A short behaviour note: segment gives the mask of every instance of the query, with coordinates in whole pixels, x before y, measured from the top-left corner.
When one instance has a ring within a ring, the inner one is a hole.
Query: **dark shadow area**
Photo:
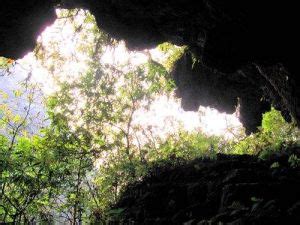
[[[179,161],[170,161],[161,166],[153,167],[148,175],[140,182],[128,187],[115,207],[123,212],[110,224],[184,224],[189,225],[196,224],[200,225],[213,224],[299,224],[300,220],[299,212],[300,208],[300,185],[299,168],[293,168],[289,159],[292,154],[300,155],[300,147],[287,149],[279,153],[269,155],[265,160],[249,155],[225,155],[219,154],[216,159],[198,159],[191,162]]]

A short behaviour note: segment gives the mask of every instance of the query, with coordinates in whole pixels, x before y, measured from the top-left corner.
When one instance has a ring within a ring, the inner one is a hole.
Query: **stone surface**
[[[120,208],[124,209],[124,213],[120,220],[112,222],[111,224],[134,224],[148,224],[151,220],[153,224],[157,224],[152,221],[162,221],[159,224],[269,224],[299,224],[300,218],[299,210],[300,208],[300,168],[290,168],[286,161],[279,169],[286,170],[285,179],[281,179],[280,176],[271,176],[274,169],[270,167],[274,162],[275,158],[272,156],[266,161],[259,160],[253,156],[228,156],[220,155],[216,160],[196,160],[192,162],[183,163],[178,166],[169,166],[153,168],[151,173],[141,181],[128,187],[121,197],[115,208]],[[287,154],[299,154],[297,149],[289,149]]]
[[[55,21],[56,17],[54,6],[52,1],[28,0],[21,1],[17,0],[1,0],[0,7],[0,56],[2,56],[16,59],[22,57],[26,54],[33,50],[36,44],[37,38],[40,33],[49,25],[50,25]]]
[[[219,110],[220,112],[233,113],[238,107],[240,120],[246,128],[247,133],[254,132],[261,123],[263,113],[270,110],[271,106],[271,101],[266,100],[273,97],[270,92],[266,93],[264,90],[268,84],[264,78],[260,76],[253,66],[244,67],[242,71],[226,74],[215,70],[206,66],[202,63],[198,61],[194,61],[191,53],[186,52],[181,59],[177,61],[172,73],[174,79],[177,87],[176,95],[182,99],[182,107],[186,110],[198,110],[199,105],[212,107]],[[278,109],[281,109],[282,104],[278,102],[279,106]],[[245,74],[252,74],[248,76]],[[271,90],[273,88],[268,86]]]

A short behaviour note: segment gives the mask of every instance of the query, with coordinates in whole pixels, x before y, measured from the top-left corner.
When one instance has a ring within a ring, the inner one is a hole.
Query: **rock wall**
[[[1,0],[0,7],[0,56],[16,59],[23,57],[27,53],[33,50],[36,44],[36,40],[38,36],[46,27],[50,25],[55,21],[56,17],[55,11],[53,6],[53,2],[49,1],[31,0],[26,0],[22,1],[16,0]]]
[[[266,224],[279,225],[286,224],[295,225],[300,223],[300,168],[291,168],[288,159],[291,153],[300,155],[300,149],[290,149],[281,154],[274,154],[267,161],[262,161],[253,156],[245,155],[218,155],[217,160],[197,160],[174,167],[170,165],[154,168],[150,174],[142,181],[130,186],[123,194],[115,209],[124,209],[119,219],[112,220],[110,224],[168,225],[170,224],[205,225],[226,224],[230,225],[251,224]],[[275,161],[279,164],[274,166]]]
[[[209,73],[217,78],[213,79],[219,83],[211,84],[211,88],[216,86],[223,89],[222,93],[238,91],[232,89],[232,84],[227,82],[239,83],[240,103],[245,112],[240,115],[249,131],[253,131],[259,120],[258,114],[264,111],[272,103],[283,112],[286,118],[293,117],[300,126],[300,90],[299,86],[300,80],[298,73],[297,56],[298,37],[296,30],[299,24],[296,2],[248,0],[243,1],[237,0],[116,0],[52,0],[47,1],[31,0],[25,0],[21,2],[16,0],[2,0],[0,14],[0,55],[13,58],[20,58],[27,52],[33,49],[37,34],[41,32],[45,26],[50,24],[55,20],[54,7],[74,8],[79,7],[87,9],[95,16],[99,26],[116,38],[125,40],[129,48],[134,49],[151,48],[164,41],[168,41],[178,45],[188,45],[190,50],[201,64],[217,73]],[[236,94],[225,94],[223,103],[219,100],[219,107],[224,111],[231,111],[236,105]],[[193,108],[197,108],[196,102],[207,101],[200,96],[193,95]],[[258,100],[262,95],[269,102],[267,107],[264,100],[258,104],[258,109],[254,109]],[[259,78],[256,86],[250,82],[255,79]],[[251,125],[248,117],[256,118]],[[242,76],[246,76],[245,82],[238,80]],[[194,70],[193,74],[198,77],[202,75]],[[249,84],[254,91],[249,95]],[[219,80],[218,73],[222,74],[223,78]],[[241,76],[232,75],[238,71]],[[218,85],[222,81],[225,85]]]
[[[257,128],[261,123],[263,113],[270,110],[271,106],[269,99],[271,96],[271,92],[268,96],[264,89],[268,83],[260,75],[253,66],[248,66],[237,72],[225,74],[205,66],[201,61],[195,61],[191,53],[186,52],[182,58],[177,62],[173,70],[172,74],[177,86],[176,95],[182,99],[182,107],[186,110],[197,110],[199,105],[213,107],[221,112],[232,113],[238,108],[239,114],[239,118],[245,127],[247,133],[255,132]]]

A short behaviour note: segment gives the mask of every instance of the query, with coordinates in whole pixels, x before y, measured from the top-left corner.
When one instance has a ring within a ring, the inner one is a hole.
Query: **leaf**
[[[16,97],[20,97],[22,95],[22,91],[20,90],[15,90],[13,91],[14,93],[15,98]]]
[[[0,89],[0,94],[1,98],[6,100],[10,97],[9,96],[7,93]]]

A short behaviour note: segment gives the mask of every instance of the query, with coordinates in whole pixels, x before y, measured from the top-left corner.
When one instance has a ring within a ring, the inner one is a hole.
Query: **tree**
[[[262,124],[258,132],[249,136],[244,137],[240,140],[234,141],[227,146],[227,150],[231,153],[246,154],[253,154],[258,155],[263,158],[274,152],[283,150],[292,145],[299,144],[300,134],[298,129],[295,124],[286,122],[280,113],[280,112],[272,108],[270,112],[265,113],[263,117]]]
[[[7,93],[2,92],[2,100],[0,105],[1,123],[1,128],[2,132],[0,136],[0,188],[1,192],[0,199],[0,221],[19,223],[25,223],[30,221],[32,215],[37,214],[37,199],[41,197],[48,183],[50,161],[44,157],[48,154],[40,147],[40,137],[36,135],[30,135],[30,122],[39,117],[39,112],[33,112],[35,96],[37,94],[35,86],[27,87],[26,89],[14,90],[14,99],[10,99],[17,106],[17,102],[25,100],[26,104],[22,108],[23,112],[12,107],[9,101],[9,97]]]

